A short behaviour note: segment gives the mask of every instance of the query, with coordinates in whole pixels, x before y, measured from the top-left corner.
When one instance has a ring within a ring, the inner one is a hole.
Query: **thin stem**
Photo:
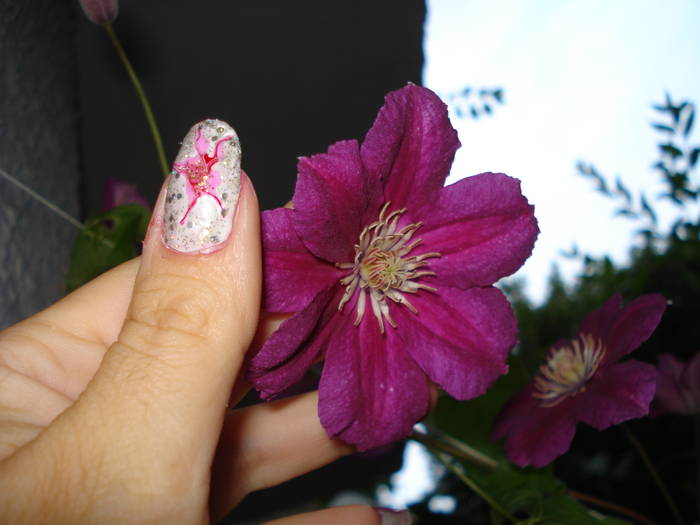
[[[466,460],[476,465],[493,471],[497,466],[497,462],[491,458],[473,448],[465,443],[454,438],[434,428],[424,424],[427,432],[419,432],[414,430],[410,437],[426,446],[426,447],[439,450]]]
[[[33,190],[16,179],[0,168],[0,175],[8,181],[28,194],[33,198],[74,226],[80,230],[83,230],[84,226],[83,224],[63,210],[37,193]]]
[[[168,165],[157,124],[149,102],[140,81],[129,60],[110,22],[103,25],[107,32],[115,48],[118,55],[127,71],[133,85],[141,102],[153,137],[159,160],[165,178],[168,174]]]
[[[620,515],[626,516],[640,523],[647,525],[658,525],[654,521],[635,511],[626,507],[594,496],[569,489],[568,491],[569,495],[578,500],[587,503],[606,509]]]
[[[0,176],[25,192],[39,202],[84,233],[106,246],[113,249],[116,245],[111,241],[98,237],[83,224],[56,205],[40,195],[0,168]]]
[[[444,465],[472,490],[477,494],[496,511],[505,518],[513,523],[517,523],[518,520],[513,516],[502,506],[472,480],[466,473],[462,465],[457,462],[449,455],[443,452],[431,451],[440,461]]]
[[[621,425],[633,446],[636,450],[653,479],[671,511],[677,524],[682,525],[683,521],[679,511],[668,490],[658,472],[640,441],[636,437],[626,425]]]

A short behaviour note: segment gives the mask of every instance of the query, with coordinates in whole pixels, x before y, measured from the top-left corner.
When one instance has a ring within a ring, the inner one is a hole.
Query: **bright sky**
[[[574,241],[585,251],[598,255],[609,252],[616,261],[624,261],[634,224],[622,219],[611,219],[615,204],[591,190],[593,183],[575,174],[576,160],[590,161],[611,180],[619,173],[630,189],[643,189],[651,198],[662,190],[658,174],[649,168],[656,157],[657,135],[648,124],[656,116],[650,105],[662,101],[666,90],[675,98],[700,102],[700,2],[693,0],[500,0],[487,2],[475,0],[429,0],[426,27],[424,84],[442,95],[455,92],[466,86],[505,88],[505,105],[496,107],[493,117],[453,119],[463,145],[457,155],[450,181],[485,171],[500,171],[521,179],[525,196],[535,205],[541,232],[532,257],[518,275],[527,277],[529,295],[538,301],[543,297],[552,262],[558,262],[565,275],[572,275],[580,266],[559,256],[559,250],[569,248]]]
[[[700,2],[693,0],[495,0],[429,0],[426,27],[424,84],[443,96],[461,90],[464,86],[505,88],[505,105],[496,107],[492,117],[453,119],[463,145],[458,153],[449,181],[486,171],[501,171],[522,179],[524,193],[535,207],[542,231],[534,253],[519,275],[527,277],[529,293],[534,300],[542,300],[552,263],[557,261],[564,275],[573,276],[579,266],[557,255],[575,242],[585,251],[598,255],[607,253],[624,262],[634,226],[623,219],[611,219],[615,204],[591,190],[593,183],[575,174],[575,162],[580,159],[591,162],[610,179],[619,174],[632,191],[643,189],[650,198],[662,191],[658,176],[650,167],[656,156],[658,137],[648,124],[656,115],[650,105],[661,102],[666,91],[677,98],[700,103]],[[403,469],[392,478],[392,487],[378,491],[381,504],[400,507],[419,501],[431,488],[431,464],[419,444],[408,443]]]

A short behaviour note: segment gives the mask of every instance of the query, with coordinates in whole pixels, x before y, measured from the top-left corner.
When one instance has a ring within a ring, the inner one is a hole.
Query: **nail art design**
[[[181,253],[209,253],[228,238],[231,231],[233,218],[240,191],[240,165],[241,151],[239,139],[231,126],[221,120],[207,119],[193,126],[184,139],[169,177],[164,213],[163,240],[169,248]]]

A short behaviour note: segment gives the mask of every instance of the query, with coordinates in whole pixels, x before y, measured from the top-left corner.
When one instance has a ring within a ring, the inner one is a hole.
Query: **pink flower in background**
[[[118,0],[79,0],[81,6],[88,19],[94,23],[100,25],[110,23],[116,19],[119,5]]]
[[[511,462],[521,466],[544,466],[568,450],[578,422],[582,421],[599,430],[627,420],[647,415],[656,389],[656,370],[652,365],[633,360],[617,362],[649,338],[657,326],[665,309],[666,301],[660,294],[641,296],[622,308],[621,297],[616,295],[609,299],[604,306],[588,315],[582,322],[576,340],[558,342],[550,350],[545,363],[531,382],[507,404],[496,420],[493,432],[495,440],[506,436],[506,453]]]
[[[330,146],[327,153],[300,159],[292,209],[280,208],[263,213],[265,284],[265,311],[292,313],[251,361],[248,377],[265,400],[278,396],[301,379],[312,364],[325,358],[319,389],[319,417],[330,436],[338,436],[362,450],[386,444],[408,435],[414,423],[426,415],[430,404],[429,382],[434,382],[458,399],[480,396],[497,377],[507,371],[506,358],[516,341],[516,324],[508,300],[491,284],[517,270],[531,253],[538,230],[532,207],[521,194],[519,181],[502,174],[485,173],[443,187],[459,142],[448,120],[446,107],[433,92],[421,87],[410,85],[389,94],[364,142],[343,141]]]
[[[138,204],[148,208],[151,207],[147,199],[140,194],[135,184],[131,184],[119,179],[109,177],[106,182],[102,197],[101,209],[105,211],[124,204]]]
[[[671,354],[661,354],[658,359],[658,372],[657,389],[652,408],[653,415],[658,415],[666,413],[672,413],[692,415],[700,413],[700,351],[686,364]]]

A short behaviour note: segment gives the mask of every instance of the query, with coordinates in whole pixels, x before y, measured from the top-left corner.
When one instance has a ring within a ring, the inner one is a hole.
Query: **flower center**
[[[546,363],[541,366],[535,378],[535,391],[532,396],[541,399],[541,407],[553,407],[568,397],[572,397],[581,392],[585,391],[587,383],[595,373],[605,353],[605,348],[600,340],[595,340],[591,334],[582,334],[578,339],[571,341],[571,346],[561,347],[550,354]]]
[[[434,288],[415,281],[424,276],[435,276],[434,272],[420,269],[428,264],[425,259],[441,256],[436,252],[425,253],[415,256],[409,256],[410,252],[420,243],[421,239],[411,240],[412,236],[424,223],[414,223],[397,230],[397,222],[406,209],[396,210],[386,215],[390,202],[383,206],[377,221],[364,228],[355,247],[354,262],[337,264],[339,268],[351,270],[340,282],[347,288],[338,305],[340,311],[355,293],[359,294],[357,302],[357,314],[354,324],[358,326],[364,315],[367,297],[379,325],[381,333],[384,333],[384,318],[394,329],[397,325],[390,316],[388,300],[404,305],[413,313],[418,313],[403,294],[414,293],[421,289],[436,292]]]

